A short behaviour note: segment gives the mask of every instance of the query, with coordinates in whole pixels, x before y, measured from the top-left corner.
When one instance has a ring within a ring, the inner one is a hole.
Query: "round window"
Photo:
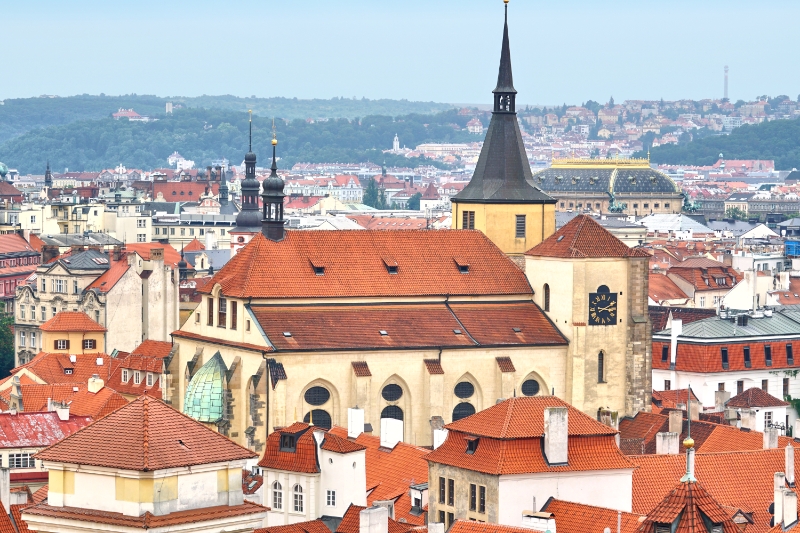
[[[465,402],[463,403],[459,403],[453,410],[452,417],[452,421],[454,422],[461,419],[476,413],[475,407],[469,403]]]
[[[524,396],[534,396],[539,393],[540,385],[535,379],[530,379],[525,381],[522,385],[521,390]]]
[[[458,383],[455,387],[454,392],[457,397],[462,399],[466,399],[472,397],[475,391],[472,383],[465,381]]]
[[[398,385],[394,384],[389,384],[383,388],[382,393],[382,397],[387,401],[395,401],[399,400],[403,396],[403,392],[402,388]]]
[[[399,420],[403,421],[403,413],[402,409],[396,406],[386,406],[381,413],[381,418],[387,418]]]
[[[315,406],[319,406],[324,404],[330,399],[330,394],[328,390],[323,387],[319,386],[315,386],[310,388],[306,391],[304,396],[305,402],[311,405]]]
[[[313,415],[313,424],[320,428],[327,429],[331,429],[332,425],[332,422],[330,414],[327,411],[319,409],[315,409],[312,411]],[[306,413],[303,419],[304,423],[310,423],[311,421],[310,413]]]

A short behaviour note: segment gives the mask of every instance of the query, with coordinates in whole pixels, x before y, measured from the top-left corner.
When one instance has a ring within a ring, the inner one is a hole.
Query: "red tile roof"
[[[37,251],[21,236],[15,233],[9,233],[0,235],[0,254],[15,252],[32,252]]]
[[[33,504],[37,504],[47,500],[48,494],[49,485],[44,485],[32,494]]]
[[[790,404],[767,393],[760,388],[753,387],[729,399],[725,407],[738,407],[742,408],[757,407],[782,407],[789,406]]]
[[[52,400],[56,402],[63,402],[67,401],[79,391],[87,385],[76,383],[69,383],[47,384],[32,383],[20,385],[20,392],[22,396],[22,404],[23,410],[29,412],[46,411],[48,407],[48,399]],[[10,387],[0,392],[0,396],[8,403],[13,389],[14,388]]]
[[[258,462],[258,466],[268,469],[304,473],[316,473],[320,472],[316,448],[316,442],[313,435],[315,430],[325,431],[320,428],[312,428],[308,423],[296,422],[290,426],[274,432],[269,435],[264,454]],[[295,435],[295,452],[281,451],[280,441],[282,435]]]
[[[366,361],[352,361],[351,364],[354,372],[357,377],[368,377],[372,376],[371,372]]]
[[[322,520],[317,519],[298,523],[278,526],[274,526],[263,528],[258,528],[253,531],[253,533],[331,533],[331,531]]]
[[[183,182],[153,182],[153,197],[155,200],[160,192],[163,196],[165,202],[187,202],[199,201],[201,196],[206,193],[208,183],[181,181]],[[218,195],[219,182],[212,182],[212,190],[215,195]]]
[[[659,304],[664,301],[669,300],[686,300],[689,298],[670,278],[665,275],[657,274],[650,274],[648,288],[650,299]]]
[[[215,284],[221,284],[224,295],[247,298],[346,297],[452,295],[496,295],[531,294],[531,289],[523,272],[488,239],[480,231],[450,230],[431,231],[413,230],[392,232],[355,230],[351,231],[288,231],[283,242],[273,242],[258,234],[222,268],[202,291],[208,294]],[[398,263],[398,274],[389,274],[383,260],[388,256]],[[455,260],[458,256],[469,263],[469,273],[462,274]],[[316,275],[312,264],[324,267],[324,275]]]
[[[704,517],[716,524],[721,524],[723,533],[741,533],[739,529],[730,516],[714,498],[703,488],[702,484],[695,482],[681,482],[647,515],[638,530],[642,533],[653,533],[657,524],[672,524],[678,519],[677,527],[673,530],[677,533],[706,533],[708,529],[705,524]]]
[[[93,320],[84,312],[61,311],[40,326],[41,331],[56,332],[105,332],[108,330]]]
[[[362,433],[353,441],[366,447],[366,470],[368,495],[366,500],[369,506],[375,501],[390,500],[395,501],[395,519],[414,525],[424,525],[424,515],[411,514],[410,485],[428,482],[428,463],[422,458],[431,450],[400,442],[390,450],[380,447],[380,437]],[[347,429],[335,426],[329,432],[343,438],[347,437]]]
[[[22,519],[21,514],[23,509],[29,507],[29,504],[19,504],[17,505],[10,505],[11,508],[9,512],[18,533],[31,533],[27,526],[27,523]]]
[[[360,533],[360,512],[367,508],[351,504],[348,508],[336,530],[336,533]],[[413,526],[407,523],[401,523],[389,517],[388,522],[388,533],[405,533],[410,530]]]
[[[128,528],[143,529],[168,528],[172,526],[197,523],[245,515],[265,513],[269,508],[248,502],[233,506],[224,505],[184,511],[179,511],[157,516],[147,512],[138,517],[124,515],[120,513],[101,511],[72,507],[60,507],[52,506],[42,503],[25,508],[23,512],[27,516],[38,516],[68,520],[75,520]]]
[[[424,363],[429,374],[432,375],[443,375],[444,371],[440,361],[436,359],[424,359]]]
[[[274,349],[268,346],[264,346],[248,343],[243,343],[216,338],[179,330],[177,330],[171,333],[171,336],[180,338],[184,338],[214,344],[218,344],[250,351],[255,351],[261,353],[274,351]]]
[[[446,426],[449,430],[501,439],[513,439],[539,437],[544,436],[544,409],[550,407],[566,407],[568,411],[568,435],[576,436],[615,435],[618,431],[597,421],[573,407],[565,401],[553,396],[535,396],[533,397],[517,397],[509,399]]]
[[[532,529],[526,528],[501,525],[470,520],[456,520],[447,532],[450,533],[530,533]],[[560,526],[557,521],[557,531],[560,531]],[[584,527],[583,532],[586,531]]]
[[[38,447],[45,447],[56,443],[92,423],[91,417],[71,415],[68,420],[61,421],[55,412],[20,412],[16,414],[0,413],[0,448],[4,449],[13,448]]]
[[[575,217],[555,233],[525,253],[530,256],[566,258],[601,258],[647,257],[651,255],[643,249],[637,248],[630,248],[604,228],[590,216],[580,215]]]
[[[208,428],[160,401],[147,396],[141,397],[61,441],[38,453],[36,458],[47,461],[72,463],[140,471],[149,471],[257,457],[254,453],[231,441],[226,437]]]
[[[672,267],[668,271],[667,276],[677,276],[684,280],[693,286],[696,291],[721,290],[728,290],[743,279],[743,276],[731,267],[722,265],[718,267],[688,267],[684,265],[689,262],[688,260]],[[717,280],[725,280],[723,284],[718,283]]]
[[[502,373],[512,373],[516,371],[516,370],[510,357],[495,357],[499,368]]]
[[[110,267],[106,271],[87,286],[87,290],[91,290],[95,289],[101,292],[108,292],[114,287],[130,268],[126,258],[120,259],[122,260],[113,261]]]
[[[139,355],[150,356],[160,358],[165,358],[170,354],[174,346],[173,343],[165,341],[159,341],[147,339],[145,340],[130,353],[133,355]]]
[[[540,308],[533,302],[510,303],[492,304],[464,303],[451,303],[450,308],[472,338],[482,345],[564,345],[568,342]]]
[[[12,375],[24,368],[48,384],[67,384],[84,386],[92,376],[98,374],[105,382],[120,362],[102,353],[80,354],[69,355],[61,353],[39,352],[29,363],[12,371]],[[75,362],[70,361],[70,357],[75,357]],[[101,359],[101,365],[96,363]],[[67,375],[66,371],[72,371]]]
[[[800,348],[800,341],[788,342],[782,341],[772,343],[772,366],[767,366],[765,359],[763,342],[755,342],[708,344],[695,344],[679,341],[676,360],[676,370],[682,371],[706,373],[729,372],[749,370],[768,370],[775,371],[786,368],[796,369],[796,365],[789,365],[787,359],[785,345],[790,343],[793,347],[793,353],[797,353]],[[662,362],[662,348],[666,345],[669,351],[669,342],[654,341],[652,352],[652,368],[668,370],[670,365],[669,360]],[[723,347],[728,349],[728,368],[723,368],[721,353]],[[750,346],[750,367],[745,366],[744,355],[744,350],[746,346]]]
[[[144,261],[151,261],[151,252],[155,249],[163,249],[164,265],[170,265],[174,268],[176,268],[181,259],[180,254],[175,248],[168,244],[157,242],[153,242],[149,243],[131,243],[125,244],[125,250],[128,252],[136,252]]]
[[[139,355],[132,354],[117,360],[119,361],[114,371],[106,383],[107,388],[111,388],[119,393],[138,396],[146,392],[155,397],[161,397],[161,375],[164,370],[164,358],[162,357]],[[137,370],[143,372],[140,383],[135,383],[133,372]],[[154,374],[154,383],[150,386],[147,385],[146,374],[148,372]],[[123,382],[122,377],[123,369],[129,370],[128,375],[128,380]]]
[[[676,408],[679,403],[686,405],[690,393],[689,389],[673,389],[666,391],[652,391],[652,399],[660,408]],[[691,397],[692,401],[699,401],[696,395],[691,390]]]
[[[325,436],[320,448],[325,450],[343,454],[366,450],[366,446],[338,436],[329,432]]]
[[[70,399],[69,407],[70,413],[79,416],[85,416],[94,418],[96,420],[109,414],[119,408],[124,406],[128,403],[127,399],[116,391],[108,387],[104,387],[96,393],[91,393],[86,388],[74,394]]]
[[[205,246],[196,237],[181,249],[186,252],[193,251],[198,251],[205,250]]]
[[[617,510],[570,502],[551,498],[546,502],[540,511],[552,513],[555,520],[557,533],[587,533],[587,524],[591,524],[591,530],[598,532],[608,528],[612,531],[622,533],[635,533],[644,517],[640,515],[626,512],[619,513]],[[617,529],[618,519],[619,517],[621,529]]]

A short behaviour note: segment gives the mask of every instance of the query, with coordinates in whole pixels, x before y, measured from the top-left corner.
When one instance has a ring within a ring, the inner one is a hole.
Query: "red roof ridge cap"
[[[143,465],[145,471],[149,471],[148,448],[148,430],[149,420],[148,411],[149,397],[145,395],[143,401]]]

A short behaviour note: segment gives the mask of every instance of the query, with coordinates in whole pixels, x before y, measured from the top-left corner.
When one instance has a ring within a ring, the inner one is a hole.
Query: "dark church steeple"
[[[52,188],[52,175],[48,159],[47,164],[46,171],[44,180],[45,186],[45,187],[49,189]]]
[[[281,241],[285,236],[284,217],[284,181],[277,175],[276,148],[278,142],[274,132],[274,124],[273,127],[273,137],[272,141],[273,153],[270,177],[264,180],[262,197],[263,207],[262,230],[263,235],[269,239],[275,241]]]
[[[241,210],[238,214],[236,220],[236,231],[257,233],[260,229],[261,223],[261,218],[259,210],[259,193],[260,185],[256,178],[256,155],[252,150],[252,116],[249,125],[249,149],[245,156],[245,178],[242,182],[241,187],[241,195],[242,203]]]
[[[505,20],[500,62],[497,85],[493,92],[494,96],[494,113],[515,113],[515,101],[517,92],[514,87],[510,54],[510,49],[508,31],[508,4],[506,1],[505,8]]]

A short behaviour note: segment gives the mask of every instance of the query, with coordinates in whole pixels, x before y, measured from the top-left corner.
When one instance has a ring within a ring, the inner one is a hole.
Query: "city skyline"
[[[384,98],[479,104],[489,103],[500,43],[495,27],[502,22],[502,1],[470,0],[429,4],[414,0],[391,6],[356,0],[332,4],[309,0],[306,4],[238,1],[226,4],[224,10],[209,2],[157,4],[153,1],[106,3],[83,1],[66,7],[57,2],[5,5],[4,39],[18,45],[2,47],[0,59],[6,68],[0,98],[17,98],[51,94],[148,94],[184,96],[223,94],[309,98]],[[750,5],[743,2],[709,2],[699,5],[679,0],[680,8],[643,6],[626,0],[600,6],[585,0],[571,0],[554,6],[517,0],[510,2],[509,23],[517,89],[521,105],[577,103],[587,100],[714,98],[723,97],[723,66],[730,66],[730,99],[750,100],[761,94],[798,96],[800,73],[787,67],[779,51],[790,48],[791,20],[800,14],[800,6],[778,0],[769,4],[781,17],[754,23]]]

